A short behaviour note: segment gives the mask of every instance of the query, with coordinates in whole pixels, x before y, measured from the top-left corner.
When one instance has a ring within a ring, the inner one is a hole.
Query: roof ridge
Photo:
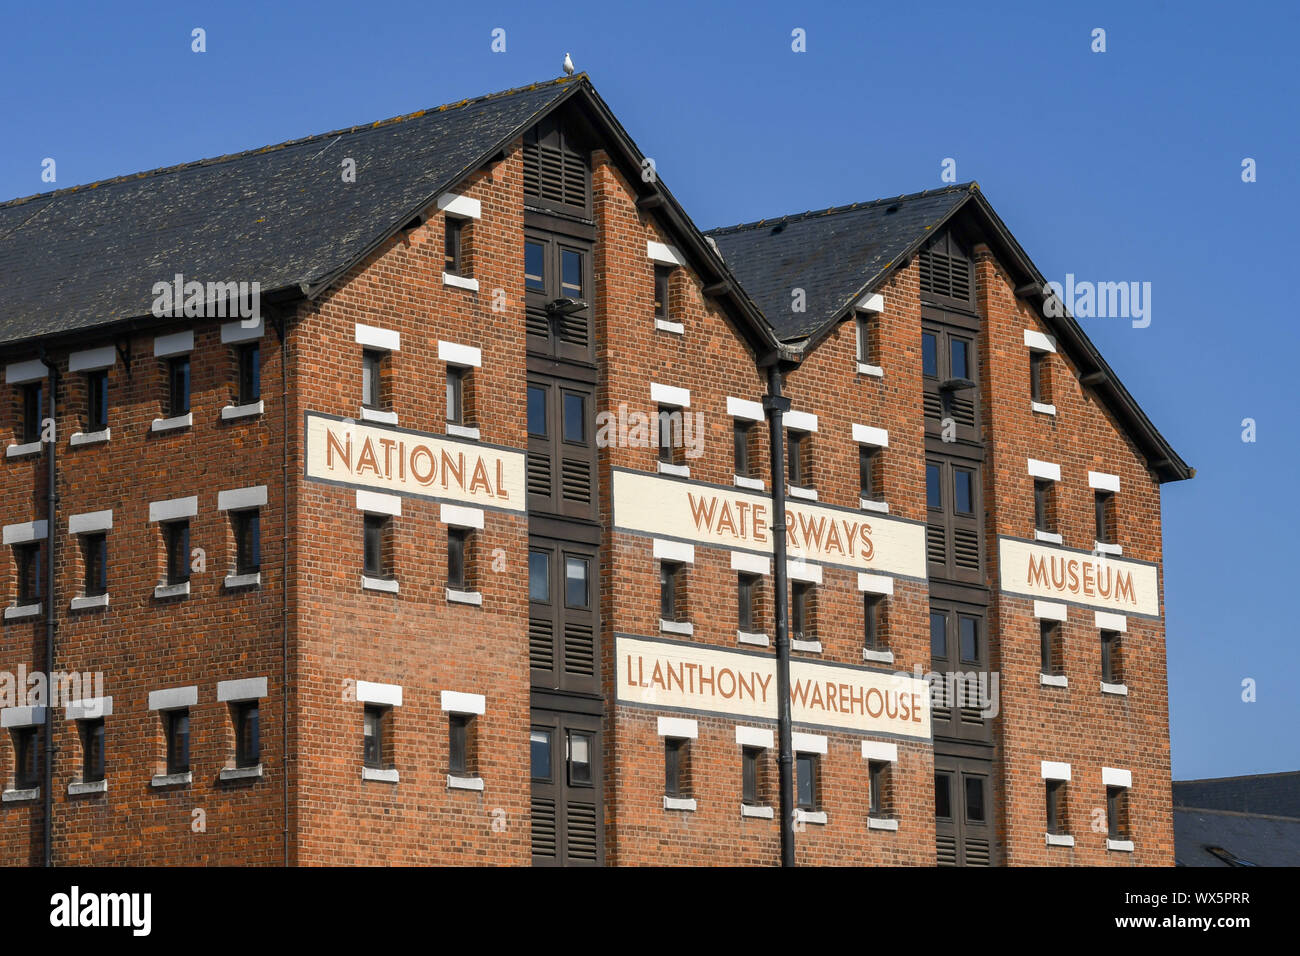
[[[778,217],[771,217],[751,222],[705,230],[705,235],[714,235],[725,234],[773,225],[779,223],[790,223],[818,216],[840,214],[872,207],[883,204],[899,202],[956,192],[978,190],[978,183],[973,180],[967,182],[929,190],[837,206]]]
[[[576,74],[483,95],[374,121],[246,150],[118,176],[0,202],[0,209],[15,207],[41,199],[58,197],[84,190],[202,167],[216,165],[250,156],[289,148],[420,118],[428,114],[463,108],[488,101],[575,81],[590,80],[585,71]]]
[[[1254,819],[1263,819],[1288,822],[1300,824],[1300,817],[1282,814],[1232,810],[1210,807],[1196,807],[1177,805],[1172,807],[1174,812],[1204,813]]]

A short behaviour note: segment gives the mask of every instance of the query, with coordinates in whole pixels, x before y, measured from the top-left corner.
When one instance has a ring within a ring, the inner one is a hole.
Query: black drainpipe
[[[56,684],[53,678],[55,662],[56,600],[55,576],[57,531],[57,471],[56,466],[57,434],[57,400],[58,378],[57,366],[42,346],[39,357],[47,365],[49,377],[49,418],[54,424],[52,439],[48,445],[47,529],[46,546],[47,568],[46,582],[47,596],[45,653],[46,683],[44,733],[43,790],[43,866],[53,867],[52,828],[53,794],[54,728],[54,702],[52,698]]]
[[[788,627],[785,486],[785,452],[783,414],[790,409],[790,399],[781,395],[781,371],[775,361],[768,369],[768,394],[764,395],[763,406],[769,419],[773,515],[771,527],[774,541],[774,607],[777,665],[779,801],[781,852],[781,865],[788,868],[795,865],[793,816],[794,810],[792,734],[790,687],[790,648]]]

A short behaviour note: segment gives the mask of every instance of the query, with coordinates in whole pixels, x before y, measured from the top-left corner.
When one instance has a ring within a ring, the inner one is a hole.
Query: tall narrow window
[[[86,377],[87,393],[87,414],[86,431],[91,432],[100,431],[108,427],[108,371],[102,369],[88,372]]]
[[[870,650],[885,650],[885,644],[883,623],[884,595],[865,592],[863,596],[864,620],[864,648]]]
[[[689,739],[665,737],[665,796],[673,798],[686,798],[690,796],[688,765],[689,761]]]
[[[806,450],[808,446],[808,433],[799,431],[788,431],[786,436],[787,446],[787,483],[792,486],[801,487],[805,485],[808,477],[806,473]]]
[[[1095,492],[1094,508],[1095,514],[1095,528],[1096,542],[1109,544],[1114,543],[1114,493],[1100,490]]]
[[[40,786],[41,776],[40,734],[41,730],[39,724],[13,728],[12,735],[15,751],[14,790],[30,790]]]
[[[1058,621],[1050,620],[1041,620],[1040,625],[1040,644],[1041,674],[1046,675],[1059,675],[1061,671],[1058,648],[1060,625]]]
[[[256,767],[260,762],[260,700],[239,701],[232,705],[235,734],[236,768]]]
[[[1124,681],[1121,665],[1121,633],[1109,631],[1101,631],[1101,681],[1108,684],[1120,684]]]
[[[1039,403],[1046,403],[1043,375],[1045,364],[1046,353],[1038,351],[1030,351],[1030,387],[1031,401]]]
[[[30,443],[40,441],[43,415],[43,382],[29,382],[21,386],[22,408],[22,443]]]
[[[168,417],[179,417],[190,413],[191,384],[190,380],[191,374],[190,355],[183,355],[172,358],[168,361]]]
[[[797,808],[813,811],[818,809],[819,786],[818,775],[818,753],[796,753],[795,769],[796,798]]]
[[[363,744],[363,758],[364,766],[371,769],[383,769],[385,719],[387,714],[387,708],[374,705],[366,705],[364,713]]]
[[[751,806],[762,806],[761,779],[761,760],[763,751],[760,747],[747,747],[742,748],[742,803]]]
[[[253,342],[240,345],[237,350],[238,379],[237,383],[238,389],[237,404],[242,405],[253,404],[260,400],[260,343]]]
[[[884,761],[869,761],[868,766],[869,806],[868,811],[870,816],[878,818],[885,817],[889,813],[888,784],[890,763]]]
[[[188,708],[164,711],[166,734],[166,752],[167,774],[172,775],[190,772],[190,717]]]
[[[365,349],[363,353],[363,390],[362,405],[367,408],[378,410],[383,408],[382,399],[382,367],[386,353],[376,350]]]
[[[446,420],[448,424],[464,425],[464,382],[466,369],[458,366],[448,366],[446,376]]]
[[[463,589],[467,586],[466,561],[467,541],[469,533],[468,529],[457,527],[448,527],[448,576],[447,585],[452,588]]]
[[[1046,822],[1048,834],[1062,834],[1066,832],[1065,807],[1065,782],[1061,780],[1047,780],[1045,784],[1046,798]]]
[[[1107,808],[1107,834],[1109,840],[1128,840],[1127,793],[1126,788],[1117,786],[1108,786],[1106,790]]]
[[[364,540],[363,544],[364,562],[364,575],[374,578],[391,578],[392,570],[387,543],[391,520],[388,516],[367,514],[364,518]]]
[[[470,773],[469,747],[469,732],[470,724],[473,715],[460,713],[450,713],[449,718],[449,754],[448,773],[458,775],[465,775]]]
[[[860,495],[862,499],[874,501],[880,500],[879,487],[878,463],[880,448],[874,446],[863,445],[859,447],[859,477]]]
[[[102,533],[84,535],[81,539],[84,571],[83,592],[85,596],[98,596],[107,593],[107,535]]]
[[[657,417],[658,425],[658,458],[661,462],[671,464],[684,457],[682,447],[684,434],[683,429],[684,425],[682,408],[662,405],[658,409]]]
[[[78,725],[82,746],[82,768],[81,783],[101,782],[105,777],[105,723],[103,718],[79,720]]]
[[[1046,533],[1052,533],[1050,507],[1053,481],[1042,479],[1036,479],[1034,483],[1034,500],[1035,530]]]
[[[42,599],[42,546],[38,541],[15,546],[14,551],[18,574],[18,605],[36,604]]]
[[[166,580],[169,585],[180,584],[190,580],[190,525],[188,520],[166,522],[162,525],[166,558]]]
[[[445,244],[444,271],[451,275],[462,275],[462,239],[464,223],[462,219],[445,216]]]
[[[660,566],[661,590],[661,618],[666,621],[675,622],[679,620],[678,609],[683,573],[683,567],[680,563],[668,562],[661,562]]]
[[[736,476],[748,478],[753,476],[752,445],[752,439],[754,432],[754,423],[737,419],[734,423],[734,472]]]
[[[857,361],[862,364],[879,365],[875,338],[878,325],[878,319],[861,316],[857,319]]]
[[[672,267],[666,266],[655,266],[654,313],[656,319],[669,320],[670,316],[669,290]]]
[[[260,569],[260,513],[256,508],[231,512],[235,538],[236,550],[235,573],[240,575],[257,573]]]
[[[759,580],[758,576],[741,572],[738,576],[738,630],[745,632],[752,633],[756,631],[755,620],[755,598]]]
[[[794,582],[791,587],[790,626],[790,636],[792,640],[813,640],[811,623],[810,604],[812,585],[806,582]]]

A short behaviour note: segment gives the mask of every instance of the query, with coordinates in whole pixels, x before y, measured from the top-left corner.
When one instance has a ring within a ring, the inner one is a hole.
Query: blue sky
[[[975,180],[1046,276],[1152,283],[1151,325],[1139,330],[1123,319],[1085,319],[1083,325],[1146,411],[1199,476],[1164,490],[1165,580],[1174,773],[1180,779],[1300,768],[1300,654],[1294,605],[1298,445],[1296,395],[1277,371],[1277,357],[1300,353],[1295,318],[1267,292],[1296,277],[1300,75],[1295,66],[1296,6],[1284,3],[893,4],[739,3],[358,3],[318,0],[312,3],[13,4],[7,12],[0,76],[0,199],[42,192],[41,160],[54,157],[59,187],[237,151],[551,78],[569,50],[699,226],[708,227],[939,187],[942,160],[955,159],[958,180]],[[206,30],[207,53],[190,52],[194,27]],[[1093,29],[1106,30],[1106,53],[1091,52]],[[491,52],[491,31],[505,29],[506,52]],[[1241,162],[1257,162],[1257,182],[1242,183]],[[793,29],[806,30],[806,53],[791,51]],[[1257,441],[1242,442],[1244,418],[1256,420]],[[1242,701],[1244,679],[1256,681],[1256,702]]]

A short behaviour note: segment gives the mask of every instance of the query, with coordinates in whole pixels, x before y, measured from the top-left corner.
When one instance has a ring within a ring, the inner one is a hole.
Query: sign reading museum
[[[520,512],[524,511],[524,454],[515,450],[455,440],[416,431],[373,425],[312,413],[306,416],[306,476],[311,479],[402,495],[423,497]]]
[[[1159,617],[1159,588],[1157,567],[1152,564],[1001,537],[999,541],[1000,590],[1010,593],[1080,605],[1139,616]]]

